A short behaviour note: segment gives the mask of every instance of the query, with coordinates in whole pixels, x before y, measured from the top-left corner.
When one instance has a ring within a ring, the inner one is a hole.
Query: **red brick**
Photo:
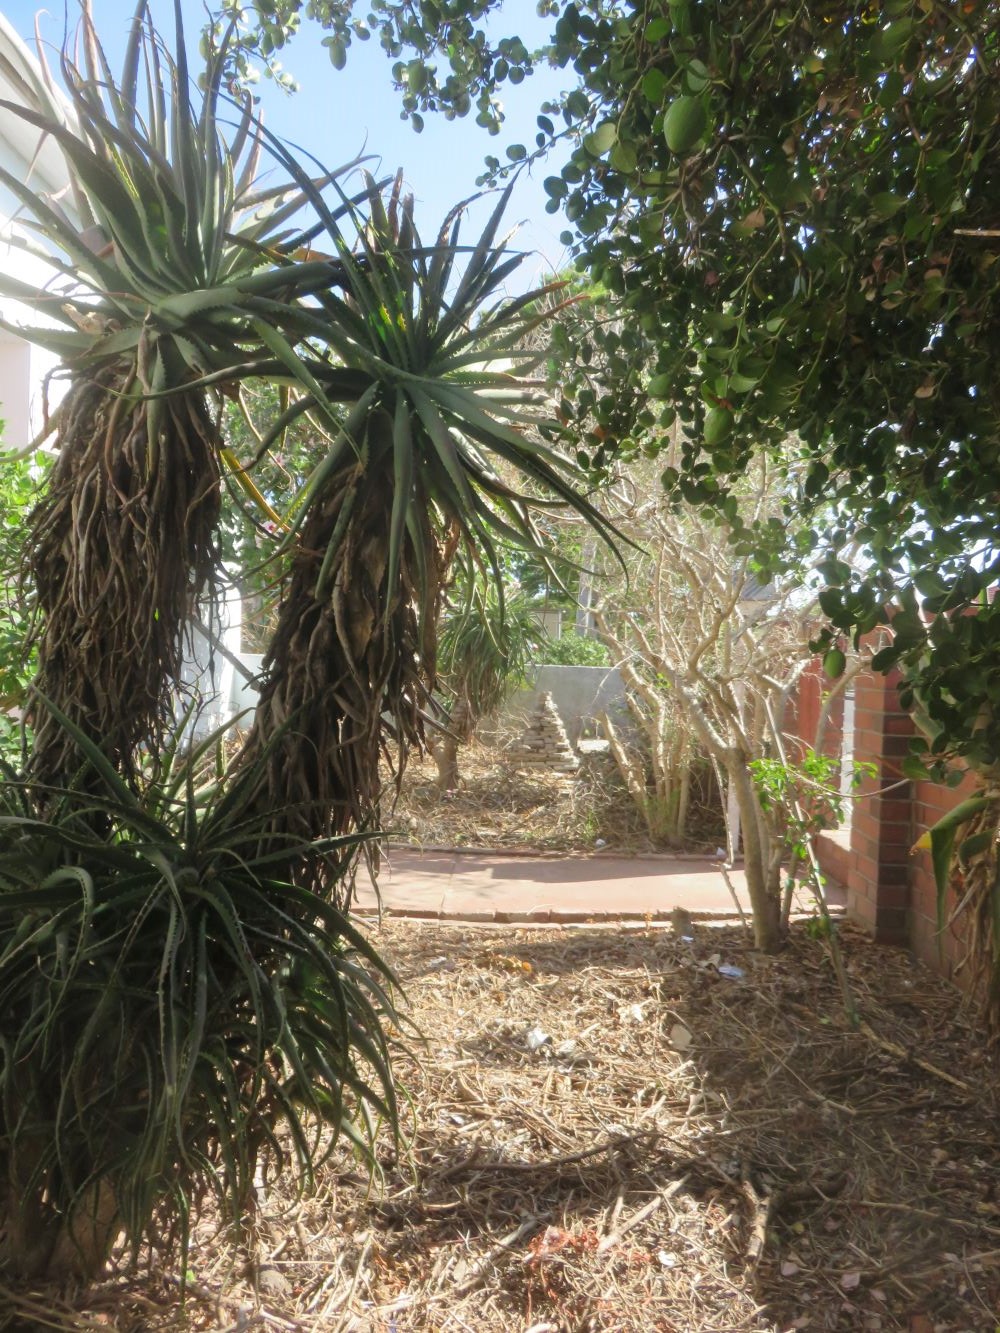
[[[912,821],[913,807],[913,802],[895,795],[891,797],[883,798],[880,804],[882,820],[887,821],[904,823],[909,827]]]
[[[881,890],[884,886],[907,885],[909,880],[909,867],[905,863],[893,864],[894,863],[880,865],[877,883],[880,891],[879,898],[881,902]]]
[[[887,823],[883,826],[880,853],[880,861],[889,853],[897,859],[905,856],[908,860],[909,849],[913,841],[911,824]]]
[[[850,892],[848,898],[848,908],[850,916],[864,925],[875,926],[876,912],[874,904],[864,897]]]
[[[886,715],[883,725],[884,733],[889,734],[911,737],[916,733],[912,717],[909,714]]]
[[[883,736],[881,749],[883,757],[891,756],[896,757],[903,757],[910,754],[909,737],[890,733]]]
[[[858,852],[854,857],[851,869],[852,877],[860,876],[867,880],[873,882],[877,879],[878,865],[874,859]]]
[[[876,938],[879,942],[893,944],[905,942],[907,933],[906,929],[907,921],[905,909],[878,907],[876,915]]]
[[[880,885],[878,896],[878,910],[889,909],[905,909],[909,906],[910,892],[908,884],[903,883],[894,885]]]

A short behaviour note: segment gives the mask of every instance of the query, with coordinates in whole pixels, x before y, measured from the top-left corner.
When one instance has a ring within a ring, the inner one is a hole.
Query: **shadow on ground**
[[[146,1273],[121,1271],[71,1304],[83,1329],[102,1319],[123,1333],[175,1329],[260,1327],[347,1333],[473,1330],[477,1333],[787,1333],[792,1329],[954,1333],[993,1328],[1000,1303],[1000,1166],[996,1146],[998,1071],[950,988],[907,958],[844,930],[846,962],[865,1025],[851,1031],[822,945],[800,930],[776,958],[758,956],[737,929],[705,929],[689,945],[656,931],[483,929],[388,920],[372,934],[399,972],[427,1046],[396,1061],[405,1089],[406,1144],[400,1154],[383,1138],[380,1180],[373,1189],[347,1153],[338,1150],[312,1197],[300,1198],[279,1181],[254,1222],[255,1248],[242,1256],[204,1221],[196,1234],[186,1305],[155,1255]]]

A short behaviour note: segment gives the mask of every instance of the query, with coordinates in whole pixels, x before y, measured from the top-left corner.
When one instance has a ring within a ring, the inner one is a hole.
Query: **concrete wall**
[[[516,730],[533,710],[541,694],[547,692],[551,693],[571,743],[575,745],[584,734],[596,734],[597,718],[606,710],[615,722],[628,725],[625,688],[617,668],[584,666],[542,665],[537,668],[531,686],[516,692],[507,703],[498,720],[497,730]]]
[[[226,650],[226,654],[218,652],[208,638],[194,625],[190,626],[189,640],[181,673],[182,688],[179,709],[187,709],[193,696],[199,700],[200,710],[194,721],[192,735],[199,739],[215,731],[231,719],[240,706],[242,679],[231,658],[240,658],[242,600],[234,582],[221,588],[218,601],[213,605],[206,602],[200,609],[200,618]]]

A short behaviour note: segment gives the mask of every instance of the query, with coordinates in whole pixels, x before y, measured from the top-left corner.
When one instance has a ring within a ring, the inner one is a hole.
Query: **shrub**
[[[607,647],[599,640],[572,632],[557,639],[548,639],[539,651],[539,662],[545,665],[590,666],[610,666],[611,662]]]
[[[138,797],[78,729],[69,730],[91,767],[67,790],[40,794],[5,772],[0,820],[0,1204],[9,1218],[3,1266],[24,1276],[87,1276],[99,1271],[122,1230],[133,1248],[154,1235],[160,1250],[186,1247],[192,1213],[206,1193],[216,1196],[226,1217],[237,1222],[250,1211],[258,1169],[281,1169],[289,1155],[305,1185],[341,1132],[368,1155],[378,1121],[397,1127],[384,1020],[397,1021],[389,995],[390,971],[344,914],[312,892],[274,877],[273,863],[288,864],[288,852],[253,855],[255,829],[245,819],[252,769],[234,785],[205,772],[206,746],[185,757],[170,750]],[[341,874],[352,839],[326,840],[331,877]]]

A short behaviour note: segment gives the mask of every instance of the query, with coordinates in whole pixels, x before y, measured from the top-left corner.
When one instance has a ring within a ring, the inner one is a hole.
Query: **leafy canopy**
[[[576,0],[542,7],[555,21],[542,57],[567,70],[567,92],[558,106],[541,107],[537,147],[514,145],[487,167],[496,176],[554,150],[563,160],[545,180],[552,212],[563,211],[578,259],[621,303],[622,323],[591,341],[611,356],[604,381],[580,374],[572,421],[595,421],[590,461],[601,471],[622,445],[651,440],[678,414],[688,444],[663,481],[689,500],[725,511],[732,479],[755,451],[796,433],[808,466],[802,491],[788,501],[801,509],[835,500],[840,518],[820,535],[829,549],[822,606],[837,630],[861,635],[886,617],[886,601],[895,602],[895,642],[877,662],[884,669],[899,661],[924,708],[936,751],[957,750],[982,765],[1000,752],[1000,722],[982,700],[1000,696],[1000,617],[985,606],[965,617],[997,575],[995,496],[1000,478],[1000,392],[997,387],[1000,180],[993,169],[1000,143],[1000,6],[981,0],[946,6],[927,0],[895,0],[879,5],[812,0],[749,6],[739,0],[675,0],[656,6],[613,0]],[[525,72],[480,25],[492,4],[375,2],[380,36],[392,54],[412,57],[398,71],[405,110],[460,109],[459,97],[488,98]],[[347,5],[324,3],[316,11],[333,29],[349,19]],[[860,577],[841,556],[849,542],[860,546],[868,568]]]

